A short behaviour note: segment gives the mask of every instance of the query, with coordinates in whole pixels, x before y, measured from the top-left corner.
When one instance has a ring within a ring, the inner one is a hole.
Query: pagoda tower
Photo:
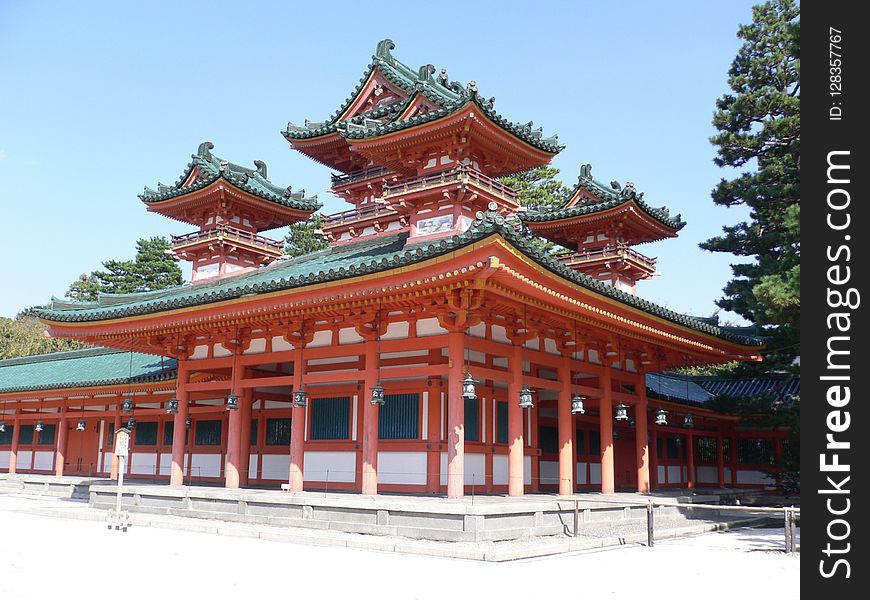
[[[207,281],[257,268],[272,263],[283,255],[283,243],[264,237],[258,233],[308,219],[320,206],[316,197],[305,197],[304,190],[295,194],[290,187],[276,186],[267,179],[267,166],[261,161],[254,161],[255,169],[250,169],[221,159],[210,152],[215,146],[210,142],[203,142],[179,180],[171,186],[159,184],[156,191],[148,188],[139,196],[150,211],[196,226],[200,230],[185,235],[172,237],[171,248],[175,257],[193,262],[192,283]]]
[[[383,40],[355,90],[330,119],[322,122],[305,122],[304,126],[289,124],[283,135],[295,150],[339,172],[333,175],[331,192],[354,205],[352,209],[323,217],[322,229],[333,244],[342,244],[368,236],[407,231],[412,243],[465,232],[477,213],[492,208],[508,218],[519,211],[518,192],[496,181],[498,177],[545,165],[562,149],[555,136],[547,138],[531,123],[512,123],[494,111],[494,97],[487,99],[480,94],[474,80],[465,85],[450,80],[444,68],[437,75],[434,65],[426,64],[415,71],[394,58],[390,52],[395,46],[391,40]]]
[[[580,168],[580,175],[568,201],[563,206],[553,209],[524,211],[520,216],[523,223],[530,231],[568,249],[572,252],[560,257],[563,263],[598,280],[609,283],[618,289],[636,295],[636,282],[656,276],[656,259],[636,251],[633,246],[676,236],[685,225],[679,214],[672,218],[667,208],[652,208],[643,201],[643,193],[637,192],[633,183],[627,182],[623,188],[616,180],[607,185],[592,178],[592,165],[586,164]]]

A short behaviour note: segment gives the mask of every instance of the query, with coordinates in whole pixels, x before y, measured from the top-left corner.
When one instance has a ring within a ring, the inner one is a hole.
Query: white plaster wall
[[[437,335],[447,333],[447,330],[441,327],[437,318],[430,318],[426,319],[421,319],[416,322],[416,332],[418,337]]]
[[[657,465],[657,481],[659,484],[663,484],[667,483],[666,478],[666,471],[665,466],[661,465]]]
[[[508,359],[505,357],[493,357],[493,366],[503,368],[508,368]]]
[[[194,350],[190,357],[191,360],[203,359],[207,358],[208,352],[208,345],[197,345]]]
[[[129,460],[130,462],[130,467],[129,471],[131,474],[156,475],[157,455],[154,453],[131,452]]]
[[[729,467],[725,467],[724,472],[724,479],[727,484],[730,484],[731,480],[731,470]]]
[[[546,338],[544,341],[544,351],[551,354],[560,354],[557,348],[556,341],[553,339]]]
[[[265,338],[252,339],[247,351],[246,349],[243,354],[255,354],[264,353],[266,346],[266,342]]]
[[[8,469],[9,465],[10,453],[7,451],[0,451],[0,469]]]
[[[559,484],[559,465],[558,461],[540,461],[540,484]]]
[[[526,348],[532,349],[535,350],[539,350],[540,348],[540,338],[534,338],[529,340],[524,344]]]
[[[718,483],[718,471],[716,467],[708,466],[698,466],[696,470],[697,474],[697,482],[702,483]]]
[[[590,463],[590,477],[588,483],[593,484],[601,484],[601,467],[600,463]]]
[[[289,481],[289,473],[290,459],[289,455],[281,455],[263,454],[260,477],[263,479],[269,479],[285,481]]]
[[[485,454],[466,453],[464,463],[464,481],[465,485],[473,485],[482,486],[486,484],[485,469]],[[441,466],[440,481],[441,485],[447,485],[448,470],[447,467],[447,452],[441,452]]]
[[[506,455],[499,454],[493,456],[493,485],[508,485],[508,456]]]
[[[530,485],[532,481],[531,466],[531,456],[524,456],[523,464],[524,464],[524,485]]]
[[[343,328],[339,330],[339,344],[350,344],[363,342],[364,340],[356,331],[354,327],[348,328]]]
[[[172,457],[172,453],[161,453],[159,456],[159,474],[163,476],[169,476],[171,473]],[[110,462],[109,464],[109,470],[110,468]]]
[[[313,336],[311,342],[306,345],[306,347],[318,347],[327,346],[331,345],[332,341],[332,331],[317,331]]]
[[[356,452],[309,451],[305,453],[303,477],[307,481],[313,481],[346,482],[351,483],[355,482],[356,460]]]
[[[33,470],[54,470],[54,452],[50,451],[36,451],[34,454],[34,459]]]
[[[587,467],[585,462],[577,462],[575,472],[575,484],[587,484]]]
[[[505,327],[500,325],[493,325],[491,328],[491,332],[493,341],[500,343],[509,344],[510,342],[507,336]]]
[[[102,455],[102,472],[109,473],[111,470],[112,456],[114,455],[110,452],[103,452]]]
[[[221,472],[221,454],[192,454],[190,464],[190,475],[193,477],[219,477]]]
[[[667,472],[668,483],[679,483],[683,482],[682,473],[681,467],[677,466],[667,466]]]
[[[759,485],[772,485],[776,482],[764,473],[756,470],[738,470],[736,474],[736,479],[738,484]]]
[[[19,450],[17,458],[17,470],[28,470],[32,469],[32,459],[33,461],[32,451],[28,450]]]
[[[427,457],[425,452],[378,452],[378,483],[395,484],[425,485],[427,478]]]
[[[272,339],[272,350],[276,352],[281,351],[287,351],[292,349],[292,345],[285,340],[283,336],[274,336]]]
[[[214,344],[213,349],[213,356],[217,358],[218,357],[222,357],[231,356],[232,352],[228,349],[224,347],[221,343],[217,343],[219,344]]]
[[[248,478],[253,479],[258,478],[258,454],[251,454],[249,457],[248,474]],[[288,469],[288,480],[289,478],[289,467]]]
[[[385,333],[380,338],[384,340],[401,339],[407,338],[409,333],[409,323],[405,321],[400,322],[395,322],[389,324]]]

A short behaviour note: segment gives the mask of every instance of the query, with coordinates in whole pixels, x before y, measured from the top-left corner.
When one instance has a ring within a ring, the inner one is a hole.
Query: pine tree
[[[724,309],[734,311],[762,328],[769,339],[765,362],[758,367],[767,370],[790,367],[799,353],[800,271],[800,97],[799,8],[793,0],[771,0],[753,8],[753,23],[739,27],[738,35],[744,42],[731,66],[728,82],[732,92],[717,100],[713,123],[719,133],[710,139],[717,148],[716,165],[746,170],[734,179],[722,179],[712,193],[713,203],[723,206],[746,205],[750,210],[750,221],[723,227],[723,234],[700,244],[703,249],[751,258],[750,262],[732,265],[733,277],[723,289],[725,295],[717,304]]]
[[[291,256],[299,256],[329,247],[329,243],[321,229],[321,216],[319,213],[313,215],[311,219],[295,223],[289,226],[289,231],[285,239],[285,253]]]

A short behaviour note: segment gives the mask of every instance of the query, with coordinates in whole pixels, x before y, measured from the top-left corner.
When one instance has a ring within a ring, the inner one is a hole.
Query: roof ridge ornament
[[[427,64],[420,67],[419,66],[417,79],[421,82],[426,82],[431,79],[431,75],[435,73],[435,66],[431,64]]]
[[[265,162],[260,160],[254,160],[253,163],[256,167],[256,171],[263,179],[267,179],[267,166]]]
[[[213,157],[210,151],[214,148],[214,144],[209,141],[205,141],[199,145],[197,152],[197,156],[209,160]]]
[[[441,68],[439,74],[436,79],[436,82],[443,87],[448,88],[449,86],[449,80],[447,70],[446,68]]]
[[[388,38],[381,41],[377,44],[376,50],[374,58],[380,60],[393,64],[395,61],[390,52],[391,50],[395,49],[395,43],[390,39]]]
[[[620,192],[620,196],[625,199],[629,199],[637,197],[637,191],[633,182],[626,182],[625,186]]]
[[[580,169],[579,180],[592,180],[592,165],[588,163],[581,165]]]

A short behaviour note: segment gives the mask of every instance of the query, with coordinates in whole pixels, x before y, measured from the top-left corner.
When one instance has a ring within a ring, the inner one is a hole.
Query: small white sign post
[[[121,507],[124,473],[126,469],[125,464],[129,454],[129,448],[130,430],[123,426],[115,432],[114,454],[118,459],[118,480],[116,506],[114,513],[110,510],[109,517],[109,528],[121,529],[126,532],[129,519],[127,515],[121,512]]]

